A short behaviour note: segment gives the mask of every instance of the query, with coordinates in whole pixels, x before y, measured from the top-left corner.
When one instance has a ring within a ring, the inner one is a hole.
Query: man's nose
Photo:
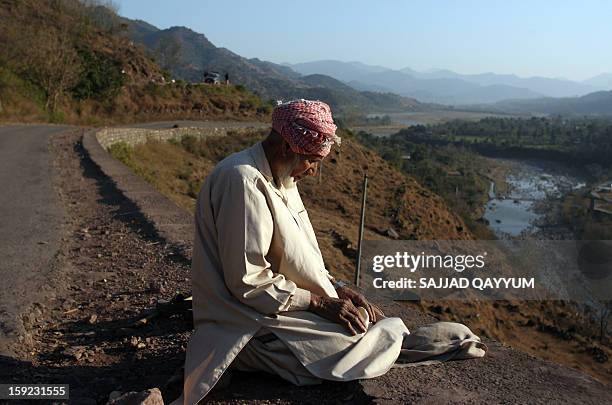
[[[307,171],[307,175],[310,176],[315,176],[317,173],[318,168],[318,164],[314,164],[310,166],[310,167]]]

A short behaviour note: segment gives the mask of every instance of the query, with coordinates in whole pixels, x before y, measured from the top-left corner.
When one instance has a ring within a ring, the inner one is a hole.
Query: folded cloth
[[[465,325],[453,322],[438,322],[420,327],[413,332],[404,336],[399,356],[393,367],[403,367],[432,364],[450,360],[477,358],[484,357],[488,347]]]

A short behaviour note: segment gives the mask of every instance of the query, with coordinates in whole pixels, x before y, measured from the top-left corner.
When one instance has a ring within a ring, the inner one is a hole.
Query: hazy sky
[[[185,26],[204,34],[213,43],[248,58],[256,57],[278,63],[295,63],[326,59],[361,62],[395,68],[410,67],[417,70],[445,68],[462,73],[496,72],[532,76],[563,77],[576,80],[586,79],[603,72],[612,72],[612,1],[608,0],[389,0],[310,0],[306,1],[278,0],[114,0],[121,15],[134,19],[142,19],[162,29],[174,26]]]

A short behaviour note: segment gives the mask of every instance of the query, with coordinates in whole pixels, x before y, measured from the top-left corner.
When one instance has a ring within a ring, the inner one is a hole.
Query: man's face
[[[293,169],[291,173],[291,177],[297,182],[309,176],[315,176],[317,173],[319,164],[320,164],[323,158],[319,156],[313,155],[297,155],[298,157],[296,164]]]
[[[317,174],[318,167],[323,158],[316,155],[303,155],[292,152],[288,144],[284,141],[282,153],[282,163],[279,164],[277,174],[277,182],[287,188],[291,188],[295,187],[297,182],[309,176],[313,176]]]

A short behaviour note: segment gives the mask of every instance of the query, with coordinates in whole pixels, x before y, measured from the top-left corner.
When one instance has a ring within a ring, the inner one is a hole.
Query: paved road
[[[52,135],[65,131],[69,127],[37,125],[18,125],[14,126],[0,126],[0,336],[0,353],[6,352],[8,342],[14,340],[23,329],[20,318],[29,306],[51,291],[48,285],[53,266],[53,261],[59,245],[63,220],[63,210],[56,192],[53,187],[53,160],[49,147],[49,140]]]
[[[44,302],[56,292],[58,271],[54,273],[56,263],[55,256],[59,248],[64,220],[64,212],[58,195],[53,186],[53,158],[50,148],[50,138],[71,128],[64,126],[38,125],[9,125],[0,127],[0,354],[9,353],[8,347],[17,337],[25,332],[23,321],[24,316],[35,326],[37,316],[41,315],[31,305],[37,302]],[[235,128],[250,127],[267,128],[268,124],[255,122],[194,121],[169,121],[127,125],[127,127],[154,128],[158,129],[169,128],[176,124],[182,127],[216,127]]]

